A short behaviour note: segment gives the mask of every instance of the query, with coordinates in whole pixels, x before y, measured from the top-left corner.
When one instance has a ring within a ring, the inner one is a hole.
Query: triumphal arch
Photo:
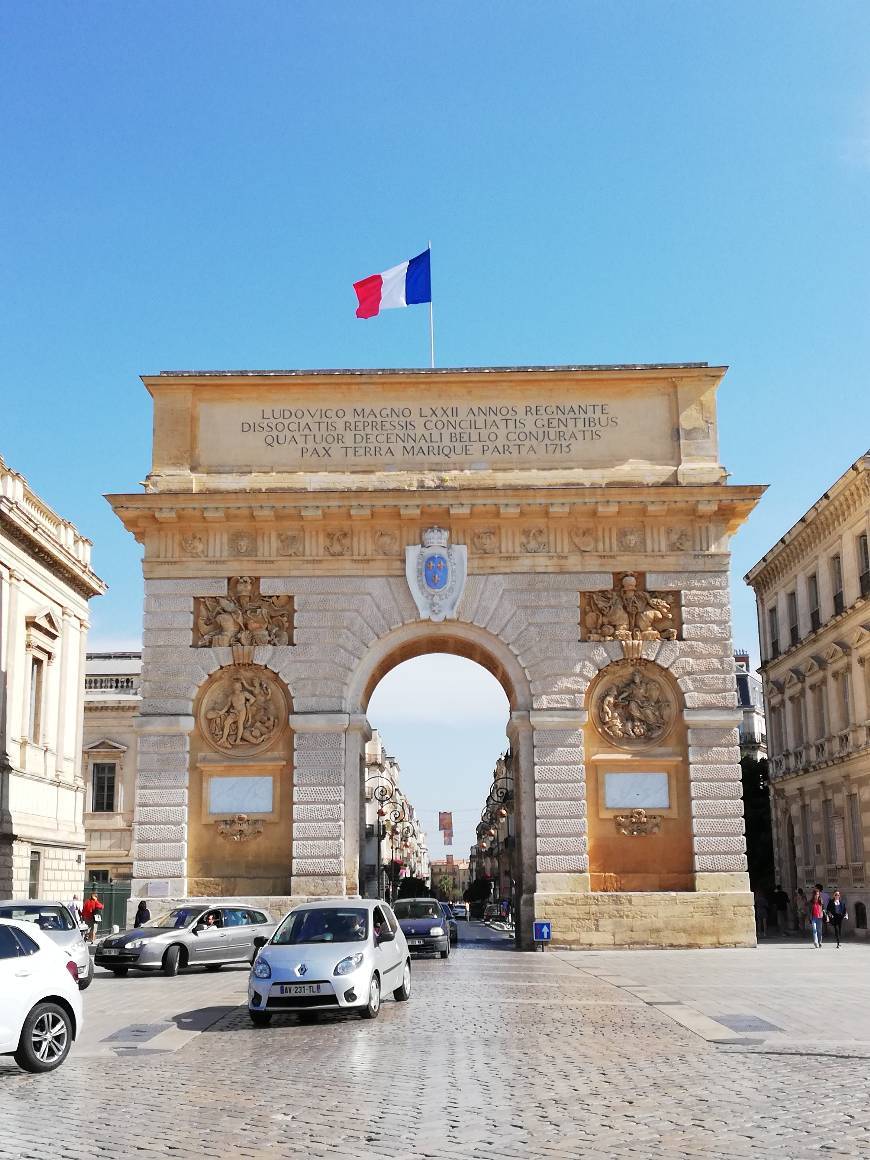
[[[521,931],[527,943],[533,917],[550,918],[555,943],[575,946],[752,944],[755,928],[746,868],[728,582],[729,538],[752,510],[761,488],[729,485],[718,454],[715,398],[725,368],[679,365],[422,370],[162,373],[142,379],[154,400],[153,465],[142,492],[108,497],[121,520],[144,546],[145,587],[143,699],[138,725],[134,895],[153,898],[234,897],[266,899],[276,911],[298,897],[358,893],[367,703],[380,678],[400,661],[431,651],[458,653],[489,668],[508,693],[514,772]]]

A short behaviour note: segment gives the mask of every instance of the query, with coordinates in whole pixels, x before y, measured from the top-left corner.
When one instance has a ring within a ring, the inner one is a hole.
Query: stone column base
[[[571,949],[710,947],[755,947],[756,935],[753,896],[747,891],[705,890],[697,892],[673,893],[642,892],[628,893],[535,893],[533,918],[552,922],[552,946]],[[523,930],[523,947],[528,947],[528,937]]]

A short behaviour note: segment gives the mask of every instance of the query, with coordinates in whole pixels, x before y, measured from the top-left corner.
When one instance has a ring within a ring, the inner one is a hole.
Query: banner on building
[[[443,831],[452,831],[453,827],[452,816],[452,811],[441,811],[439,814],[439,819],[438,828]]]
[[[448,846],[452,846],[453,842],[453,829],[446,829],[442,831],[443,837],[443,845]]]

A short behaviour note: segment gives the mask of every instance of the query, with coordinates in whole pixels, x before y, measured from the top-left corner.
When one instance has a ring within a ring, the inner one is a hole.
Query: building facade
[[[89,625],[88,601],[106,588],[90,567],[90,544],[73,525],[56,514],[29,487],[25,479],[0,460],[0,897],[81,897],[85,873],[85,837],[82,818],[84,785],[81,777],[82,715],[86,639]]]
[[[820,882],[828,889],[839,886],[849,900],[850,920],[860,934],[866,931],[870,881],[870,616],[870,456],[858,459],[745,577],[756,593],[768,733],[769,761],[777,877],[789,892]]]
[[[449,854],[442,859],[433,859],[430,865],[432,890],[436,892],[440,899],[455,902],[462,901],[465,892],[470,882],[469,859],[455,859],[453,855]]]
[[[82,770],[84,785],[84,823],[87,853],[86,876],[88,883],[126,882],[132,879],[132,835],[135,799],[137,742],[135,722],[141,700],[142,652],[94,652],[86,654]]]
[[[364,830],[361,840],[360,879],[362,896],[395,899],[402,878],[412,877],[428,880],[430,872],[427,838],[415,809],[401,787],[399,762],[387,753],[378,730],[374,729],[365,747]]]
[[[756,761],[767,759],[767,742],[762,681],[751,671],[749,653],[739,649],[734,655],[736,671],[735,675],[738,705],[742,713],[742,720],[739,727],[739,739],[741,758],[747,757]]]
[[[457,653],[484,666],[502,683],[511,708],[506,730],[514,760],[515,867],[519,939],[529,941],[535,915],[552,921],[555,942],[568,946],[752,944],[754,927],[746,867],[728,582],[729,540],[756,504],[761,488],[729,484],[718,451],[716,393],[725,370],[701,363],[650,366],[169,373],[144,378],[155,406],[153,462],[143,492],[109,496],[117,515],[144,546],[145,611],[134,838],[134,894],[155,898],[267,896],[276,910],[289,898],[359,894],[369,698],[382,677],[403,660],[429,652]]]

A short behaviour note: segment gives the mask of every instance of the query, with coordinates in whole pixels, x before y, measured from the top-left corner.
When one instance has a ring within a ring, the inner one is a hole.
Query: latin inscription
[[[479,460],[488,458],[555,457],[570,455],[580,446],[604,440],[619,427],[619,414],[606,402],[562,403],[539,403],[520,404],[351,407],[266,407],[239,421],[239,436],[270,449],[290,448],[293,456],[305,461],[330,460],[337,463],[361,460],[393,460],[426,458]]]

